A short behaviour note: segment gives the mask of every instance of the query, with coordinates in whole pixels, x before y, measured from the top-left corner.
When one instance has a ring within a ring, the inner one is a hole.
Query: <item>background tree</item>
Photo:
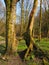
[[[5,17],[6,19],[5,12],[5,7],[4,7],[2,2],[0,0],[0,36],[4,36],[4,38],[6,33],[5,30]]]
[[[39,25],[40,29],[39,27],[39,34],[40,32],[39,36],[39,40],[41,41],[41,28],[42,16],[42,0],[40,0],[40,20]]]
[[[26,0],[26,1],[25,5],[26,3],[25,10],[25,14],[24,18],[25,16],[25,20],[24,29],[26,33],[26,29],[28,25],[29,15],[28,7],[29,1],[30,0]]]
[[[21,37],[24,31],[24,0],[21,0],[21,24],[20,22],[21,26],[21,32],[20,35],[21,33]]]

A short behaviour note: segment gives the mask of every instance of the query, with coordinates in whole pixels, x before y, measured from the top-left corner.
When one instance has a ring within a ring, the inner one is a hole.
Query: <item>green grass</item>
[[[41,42],[35,40],[35,42],[41,49],[42,47],[43,52],[44,50],[49,56],[49,40],[46,40],[45,38],[41,40]],[[26,49],[27,48],[26,43],[24,40],[20,40],[22,41],[19,41],[18,47],[18,51],[22,51]],[[40,65],[40,62],[36,62],[30,59],[30,57],[27,58],[28,62],[27,60],[27,65]],[[5,48],[5,44],[1,44],[0,47],[0,52],[4,50]],[[1,65],[6,65],[7,64],[4,60],[3,62],[0,58],[0,61]],[[35,57],[35,55],[31,53],[32,59],[36,58]]]
[[[49,39],[43,38],[43,40],[42,38],[40,42],[38,41],[36,41],[37,40],[39,39],[35,39],[35,41],[35,45],[36,44],[45,51],[49,52]],[[21,51],[27,48],[27,47],[24,40],[21,40],[19,43],[18,47],[18,51]]]
[[[25,43],[25,40],[21,40],[19,43],[18,47],[18,51],[22,51],[26,49],[27,47]]]
[[[34,42],[41,48],[42,48],[43,51],[47,53],[48,56],[49,54],[49,40],[48,40],[44,38],[44,39],[41,40],[41,42],[37,41],[38,42]],[[31,53],[31,54],[32,55],[26,59],[27,61],[27,65],[41,65],[39,64],[43,62],[37,62],[39,61],[36,62],[30,59],[31,56],[32,58],[33,60],[35,57],[35,55]],[[27,48],[24,40],[21,40],[19,43],[18,48],[18,52],[20,50],[21,51]]]
[[[49,52],[49,40],[48,40],[44,38],[45,39],[41,39],[40,43],[39,41],[34,43],[38,44],[37,45],[43,49],[48,50]]]
[[[45,38],[40,41],[42,42],[37,41],[37,43],[35,39],[35,42],[36,44],[45,51],[49,52],[49,40],[46,40]],[[26,49],[27,48],[25,40],[20,40],[22,41],[19,41],[18,47],[18,51],[22,51]],[[3,49],[4,49],[5,45],[6,44],[1,44],[0,46],[0,50]],[[1,41],[1,37],[0,39]],[[3,48],[3,46],[4,46],[4,47]]]

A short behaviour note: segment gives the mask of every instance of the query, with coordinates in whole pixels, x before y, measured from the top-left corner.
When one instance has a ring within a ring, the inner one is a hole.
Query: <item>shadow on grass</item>
[[[29,53],[32,55],[34,54],[35,56],[36,57],[42,60],[43,58],[47,58],[48,62],[49,60],[49,54],[45,52],[41,51],[43,50],[37,49],[36,50],[34,49],[35,50]],[[25,54],[27,50],[28,49],[24,49],[26,50],[20,51],[18,53],[21,59],[24,59]]]
[[[24,59],[25,54],[27,50],[28,49],[24,49],[26,50],[20,51],[18,53],[21,59]]]
[[[35,56],[36,57],[40,58],[42,61],[44,57],[45,58],[49,61],[49,57],[48,53],[44,52],[44,50],[36,49],[38,50],[35,50],[33,51]]]

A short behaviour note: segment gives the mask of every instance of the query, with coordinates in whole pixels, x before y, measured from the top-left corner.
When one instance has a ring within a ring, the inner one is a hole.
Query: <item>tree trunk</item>
[[[28,14],[29,16],[29,11],[27,10],[28,4],[28,2],[30,1],[26,0],[26,5],[25,16],[25,22],[24,29],[25,31],[23,32],[26,32],[26,29],[28,25],[28,21],[29,19]]]
[[[23,28],[24,30],[24,0],[21,0],[21,24],[20,26],[21,30],[20,35],[21,37],[24,31]]]
[[[16,18],[16,2],[13,0],[12,3],[11,16],[11,20],[12,28],[11,26],[12,30],[12,37],[11,42],[12,40],[12,52],[15,52],[17,49],[17,41],[15,32],[15,28]]]
[[[49,38],[49,31],[48,29],[47,38]]]
[[[25,55],[25,59],[26,58],[30,50],[33,50],[34,41],[32,36],[32,32],[34,23],[34,15],[35,15],[38,3],[38,0],[34,0],[33,8],[32,8],[29,18],[29,22],[26,32],[24,36],[24,38],[26,41],[26,43],[29,48],[28,47],[27,51]]]
[[[9,51],[10,50],[11,46],[10,48],[11,43],[9,43],[10,41],[10,36],[11,38],[10,33],[10,27],[9,29],[10,25],[9,27],[10,21],[9,23],[11,14],[10,5],[10,0],[8,1],[9,0],[5,1],[6,7],[6,50],[5,50],[7,53],[7,50]],[[8,49],[8,48],[9,46],[9,50]]]
[[[39,34],[40,32],[39,37],[39,41],[41,41],[41,28],[42,16],[42,0],[40,0],[40,20],[39,25],[40,29],[39,27]]]
[[[6,8],[6,51],[8,54],[12,54],[11,53],[16,51],[17,46],[15,45],[17,45],[15,33],[14,29],[14,25],[16,21],[16,4],[18,0],[5,0]]]

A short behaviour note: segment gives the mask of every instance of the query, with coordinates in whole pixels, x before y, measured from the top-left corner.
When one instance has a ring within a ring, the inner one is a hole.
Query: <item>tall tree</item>
[[[6,51],[9,55],[11,52],[15,52],[17,47],[16,46],[17,43],[16,40],[14,28],[14,24],[16,20],[16,2],[17,4],[18,0],[5,0],[6,10]]]
[[[49,27],[48,19],[49,21],[48,17],[49,13],[48,14],[49,8],[49,1],[48,0],[44,0],[46,1],[43,1],[43,3],[45,10],[45,16],[43,17],[45,21],[46,25],[44,25],[48,27],[46,29],[48,30],[46,31],[47,33],[46,35],[48,40],[49,35],[49,29],[48,25]]]
[[[32,35],[32,33],[34,22],[34,15],[35,15],[38,3],[38,0],[34,0],[33,8],[32,9],[29,17],[29,21],[28,26],[26,32],[25,36],[24,34],[24,38],[26,41],[26,43],[29,48],[28,47],[27,51],[25,55],[25,59],[26,58],[30,50],[33,50],[34,42]]]

